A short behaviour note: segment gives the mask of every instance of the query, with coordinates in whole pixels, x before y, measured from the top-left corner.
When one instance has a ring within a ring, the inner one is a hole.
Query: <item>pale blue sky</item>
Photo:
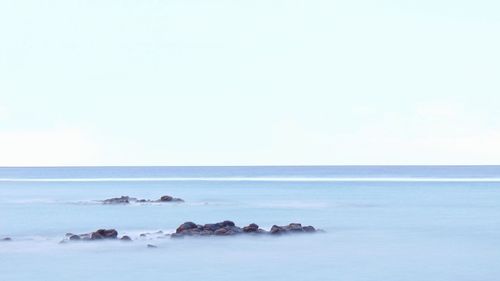
[[[412,1],[294,1],[211,1],[105,1],[32,1],[0,1],[0,166],[19,165],[231,165],[284,164],[500,164],[500,2],[483,0],[469,1],[428,0]]]

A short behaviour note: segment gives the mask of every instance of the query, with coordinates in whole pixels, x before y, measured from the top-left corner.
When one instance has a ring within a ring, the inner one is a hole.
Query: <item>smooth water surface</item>
[[[0,281],[29,280],[206,280],[378,280],[382,281],[421,280],[500,280],[500,166],[414,167],[380,167],[360,166],[356,167],[104,167],[72,168],[0,168],[0,238],[11,237],[13,242],[0,242]],[[253,236],[176,239],[140,238],[139,233],[156,231],[173,232],[180,223],[191,221],[202,224],[227,220],[232,220],[240,226],[254,222],[267,229],[272,226],[298,222],[323,229],[326,233],[277,237]],[[120,235],[128,234],[136,240],[131,243],[115,241],[60,244],[66,232],[81,233],[93,231],[99,228],[116,228]],[[124,195],[155,200],[166,193],[187,201],[181,204],[157,204],[101,205],[97,200]],[[146,244],[155,244],[158,248],[147,248]]]

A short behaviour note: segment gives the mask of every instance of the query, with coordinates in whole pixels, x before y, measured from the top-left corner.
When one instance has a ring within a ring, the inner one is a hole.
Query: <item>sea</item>
[[[12,241],[0,241],[0,280],[4,281],[163,280],[244,281],[267,280],[412,281],[500,281],[500,166],[252,166],[248,167],[88,167],[0,168],[0,240],[9,236]],[[241,227],[254,222],[267,231],[271,226],[301,223],[324,231],[312,234],[275,235],[242,235],[226,237],[188,237],[184,239],[173,239],[168,236],[183,222],[190,221],[200,224],[220,222],[229,219]],[[67,233],[88,233],[102,228],[118,230],[119,236],[129,235],[134,241],[94,241],[61,243]],[[184,199],[185,203],[135,203],[124,205],[104,205],[100,200],[122,196],[130,196],[142,199],[159,199],[164,194]]]

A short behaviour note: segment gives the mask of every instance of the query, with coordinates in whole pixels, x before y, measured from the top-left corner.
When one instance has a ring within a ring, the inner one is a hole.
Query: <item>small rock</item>
[[[303,227],[304,232],[314,232],[317,230],[312,226],[307,226]]]
[[[243,232],[248,233],[253,232],[257,232],[259,228],[259,226],[257,224],[253,223],[247,226],[243,227]]]
[[[147,243],[147,247],[150,248],[158,248],[156,245],[148,244]]]
[[[163,195],[165,196],[161,196],[159,200],[156,201],[161,202],[184,202],[184,200],[179,198],[175,198],[171,196],[167,195]]]
[[[81,240],[81,237],[78,235],[71,235],[69,238],[69,240],[73,241],[80,240]]]
[[[132,241],[132,239],[128,236],[126,235],[122,237],[119,239],[122,241]]]
[[[91,240],[110,239],[116,239],[118,235],[118,232],[114,229],[100,229],[95,232],[91,233],[91,237],[90,238]]]
[[[13,240],[9,237],[4,237],[6,238],[1,239],[1,241],[11,241]]]

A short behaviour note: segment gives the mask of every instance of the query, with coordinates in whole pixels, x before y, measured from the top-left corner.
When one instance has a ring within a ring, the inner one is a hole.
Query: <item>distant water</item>
[[[421,280],[455,281],[460,280],[500,280],[500,166],[311,166],[305,167],[85,167],[63,168],[0,168],[0,238],[11,237],[13,242],[0,242],[0,280],[11,281],[24,280],[207,280],[336,280],[349,281],[382,280],[386,281]],[[203,223],[217,222],[228,219],[244,225],[254,222],[264,228],[298,221],[327,231],[322,234],[275,237],[239,237],[177,240],[139,238],[140,233],[162,230],[170,233],[185,220]],[[116,241],[66,244],[58,244],[66,232],[85,233],[99,228],[116,228],[121,235],[127,234],[138,240],[131,243],[121,243]],[[185,204],[133,204],[125,206],[100,205],[96,200],[126,195],[153,200],[166,194],[184,198]],[[155,244],[158,248],[147,248],[146,244]]]

